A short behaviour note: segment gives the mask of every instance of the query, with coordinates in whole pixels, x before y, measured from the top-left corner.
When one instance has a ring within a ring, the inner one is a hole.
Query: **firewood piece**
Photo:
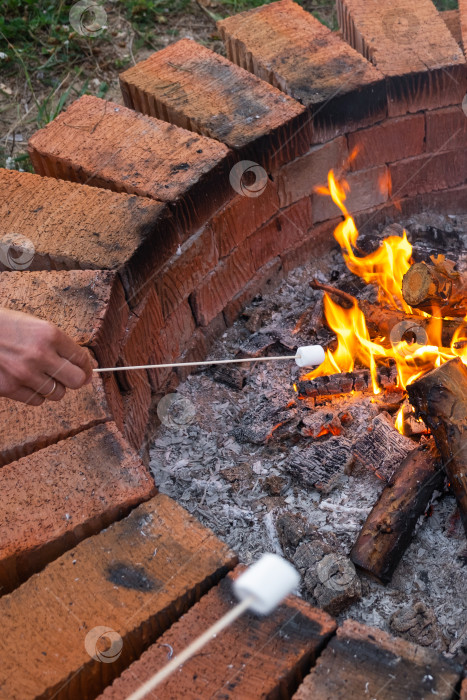
[[[410,542],[418,519],[425,511],[433,492],[442,487],[444,474],[437,460],[437,454],[433,439],[408,454],[393,477],[383,491],[379,499],[370,513],[351,551],[350,558],[355,565],[384,584],[388,583]]]
[[[258,407],[253,411],[246,412],[241,416],[239,424],[233,429],[232,433],[235,439],[241,443],[264,444],[273,437],[278,438],[285,437],[290,431],[294,432],[299,420],[298,412],[296,408],[277,405],[273,402],[266,402],[265,404]],[[287,428],[287,426],[292,426],[292,428]]]
[[[260,333],[256,333],[241,345],[238,354],[237,352],[237,357],[242,358],[257,358],[261,356],[266,356],[269,350],[276,344],[276,340],[269,335]]]
[[[296,383],[299,398],[306,398],[310,397],[315,398],[319,397],[323,398],[343,394],[347,394],[353,391],[373,392],[370,370],[364,369],[346,373],[327,375],[309,380],[303,379]],[[377,373],[378,384],[383,388],[389,390],[397,390],[397,369],[395,365],[388,368],[384,366],[378,368]]]
[[[377,415],[373,420],[367,433],[353,444],[353,456],[367,468],[372,471],[380,478],[389,483],[401,462],[413,448],[415,443],[409,438],[402,435],[397,431],[389,414],[384,412]]]
[[[439,256],[438,259],[432,259],[433,263],[420,262],[411,266],[403,278],[402,291],[405,301],[411,306],[420,309],[433,315],[464,317],[467,313],[467,277],[461,276],[459,272],[455,271],[453,262],[444,260],[444,256]]]
[[[222,383],[231,388],[237,390],[242,390],[246,380],[247,372],[243,369],[233,366],[219,365],[212,369],[212,375],[215,381]]]
[[[303,425],[300,431],[302,435],[317,439],[329,433],[336,436],[341,434],[342,430],[342,424],[337,413],[330,412],[329,410],[321,410],[312,412],[305,416],[302,421]]]
[[[392,329],[398,324],[404,322],[408,322],[412,323],[414,328],[418,327],[425,330],[430,323],[430,318],[407,314],[400,310],[386,307],[379,304],[373,304],[365,300],[358,301],[349,294],[333,287],[329,285],[322,284],[313,279],[310,285],[313,289],[320,289],[345,301],[352,304],[357,303],[364,315],[369,333],[371,338],[378,336],[382,336],[389,339]],[[455,332],[461,324],[458,320],[443,320],[442,337],[442,342],[444,347],[450,347]]]
[[[467,370],[461,359],[456,358],[424,375],[408,387],[409,400],[432,432],[441,455],[451,488],[456,497],[464,528],[467,534]]]
[[[318,490],[326,490],[334,479],[348,469],[353,461],[352,448],[350,441],[345,438],[333,437],[327,440],[314,443],[297,453],[292,453],[287,464],[287,469],[293,477],[305,487],[310,488],[314,487]]]

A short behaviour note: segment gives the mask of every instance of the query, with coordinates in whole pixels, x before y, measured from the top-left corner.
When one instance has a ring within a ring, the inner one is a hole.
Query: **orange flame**
[[[324,363],[305,377],[309,379],[329,374],[354,371],[355,362],[371,370],[373,392],[377,394],[381,392],[377,379],[377,366],[392,360],[396,362],[400,387],[404,389],[411,383],[430,370],[457,356],[467,364],[467,316],[463,326],[456,331],[450,349],[442,347],[442,333],[443,319],[428,315],[408,306],[402,296],[402,279],[412,263],[412,247],[404,230],[403,237],[388,236],[376,251],[365,256],[358,256],[355,252],[359,232],[345,205],[346,194],[349,190],[347,182],[338,182],[330,170],[327,188],[318,188],[319,192],[330,196],[343,213],[345,219],[335,229],[334,235],[342,249],[344,259],[350,271],[377,287],[380,304],[423,319],[423,329],[419,327],[423,341],[417,336],[413,342],[404,338],[404,332],[392,339],[382,338],[379,343],[370,338],[364,315],[356,301],[350,309],[344,309],[325,294],[324,307],[327,324],[337,337],[337,347],[335,351],[327,351]]]

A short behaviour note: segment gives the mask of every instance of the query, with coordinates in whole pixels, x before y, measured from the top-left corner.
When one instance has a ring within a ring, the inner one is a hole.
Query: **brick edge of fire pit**
[[[9,308],[32,311],[54,321],[87,347],[100,364],[136,364],[204,359],[213,340],[231,325],[243,306],[271,280],[276,281],[310,255],[318,256],[334,245],[332,234],[340,212],[315,192],[330,170],[350,169],[352,192],[347,205],[363,228],[371,218],[372,226],[392,215],[418,213],[423,207],[467,213],[467,122],[461,104],[467,88],[467,67],[458,45],[467,25],[467,6],[437,22],[429,0],[422,0],[414,11],[422,44],[436,30],[436,56],[420,70],[420,56],[411,59],[403,43],[385,41],[383,66],[404,64],[397,76],[380,68],[364,38],[370,35],[357,0],[339,0],[339,11],[352,47],[338,34],[327,31],[290,0],[285,0],[230,18],[221,24],[230,62],[191,41],[178,42],[121,76],[126,108],[93,98],[80,100],[30,140],[30,153],[38,175],[0,171],[3,193],[0,203],[3,242],[18,246],[18,234],[30,240],[34,254],[27,268],[15,267],[14,258],[0,256],[0,284]],[[132,447],[145,456],[150,438],[148,429],[161,396],[177,387],[185,373],[168,370],[109,376],[68,408],[62,418],[54,411],[27,409],[26,430],[17,447],[0,437],[0,457],[12,474],[18,459],[28,457],[112,419],[122,459]],[[327,80],[338,55],[352,64],[362,78],[337,95],[327,95]],[[54,557],[101,530],[112,510],[110,503],[69,540],[63,535]],[[144,469],[134,454],[136,478],[132,507],[149,497]],[[305,57],[307,41],[321,48],[322,86],[315,65]],[[313,72],[318,101],[303,90],[302,68]],[[260,195],[243,176],[252,165],[256,176],[265,177]],[[50,521],[55,533],[67,533],[60,520],[67,512],[58,508]],[[16,406],[5,401],[0,408],[6,419],[17,422]],[[178,91],[164,90],[162,82],[177,75],[182,73]],[[199,91],[213,70],[220,80],[210,84],[209,99]],[[176,619],[195,600],[191,596],[183,608],[175,603],[170,620]],[[48,567],[32,579],[39,592],[46,581]],[[57,481],[67,479],[58,460],[48,469],[56,469]],[[50,558],[24,567],[28,577]],[[22,587],[0,601],[8,607]],[[112,681],[112,674],[104,674],[101,689]],[[203,592],[215,583],[215,577],[203,583]],[[290,44],[303,28],[305,39]],[[115,503],[115,519],[125,514]],[[176,59],[167,69],[165,55]],[[198,71],[184,71],[185,63]],[[447,49],[445,62],[438,52]],[[223,573],[235,563],[230,558]]]

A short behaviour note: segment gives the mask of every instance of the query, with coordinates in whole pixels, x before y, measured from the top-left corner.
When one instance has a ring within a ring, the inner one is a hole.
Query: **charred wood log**
[[[419,262],[411,266],[403,278],[402,291],[404,299],[411,307],[415,307],[436,316],[456,316],[464,317],[467,313],[467,277],[454,270],[454,262],[445,260],[444,256],[439,255],[437,259],[432,258],[432,263]]]
[[[352,391],[363,392],[373,392],[370,370],[363,369],[361,370],[356,370],[350,373],[341,373],[319,377],[309,380],[301,380],[296,383],[298,396],[301,398],[322,398],[351,393]],[[377,372],[377,380],[380,387],[387,390],[394,391],[398,390],[398,380],[397,367],[393,365],[389,367],[383,366],[378,367]]]
[[[430,318],[408,314],[400,310],[386,307],[379,304],[373,304],[365,300],[358,301],[351,295],[329,285],[322,284],[314,280],[309,285],[314,289],[320,289],[351,304],[357,303],[364,315],[369,333],[372,338],[379,336],[390,338],[393,330],[396,326],[403,328],[398,324],[405,324],[404,333],[396,341],[406,339],[410,342],[412,338],[419,339],[418,334],[420,329],[425,332],[430,322]],[[442,333],[442,342],[444,347],[450,347],[453,339],[454,333],[463,322],[453,320],[443,320]]]
[[[391,481],[384,489],[378,501],[369,515],[350,553],[351,560],[357,567],[384,584],[389,582],[412,538],[418,518],[424,513],[435,490],[442,488],[444,475],[433,440],[409,453],[403,461]]]
[[[467,368],[460,358],[456,358],[424,375],[408,387],[409,400],[432,432],[441,455],[450,486],[456,497],[464,528],[467,535]]]
[[[413,450],[415,444],[413,440],[400,434],[396,429],[392,420],[388,414],[383,412],[373,419],[366,433],[353,444],[353,453],[356,460],[369,470],[374,472],[380,479],[390,482],[393,477],[395,471],[407,454]]]

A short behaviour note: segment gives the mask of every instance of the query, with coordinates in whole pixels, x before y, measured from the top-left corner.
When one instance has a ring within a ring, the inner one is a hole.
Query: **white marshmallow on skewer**
[[[274,610],[284,598],[298,587],[300,580],[300,575],[292,565],[280,556],[271,553],[265,554],[233,583],[233,589],[236,596],[240,601],[251,598],[249,609],[263,615],[268,614]]]
[[[325,352],[322,346],[318,345],[309,345],[311,346],[298,347],[295,359],[296,364],[300,367],[307,367],[321,365],[325,359]]]

